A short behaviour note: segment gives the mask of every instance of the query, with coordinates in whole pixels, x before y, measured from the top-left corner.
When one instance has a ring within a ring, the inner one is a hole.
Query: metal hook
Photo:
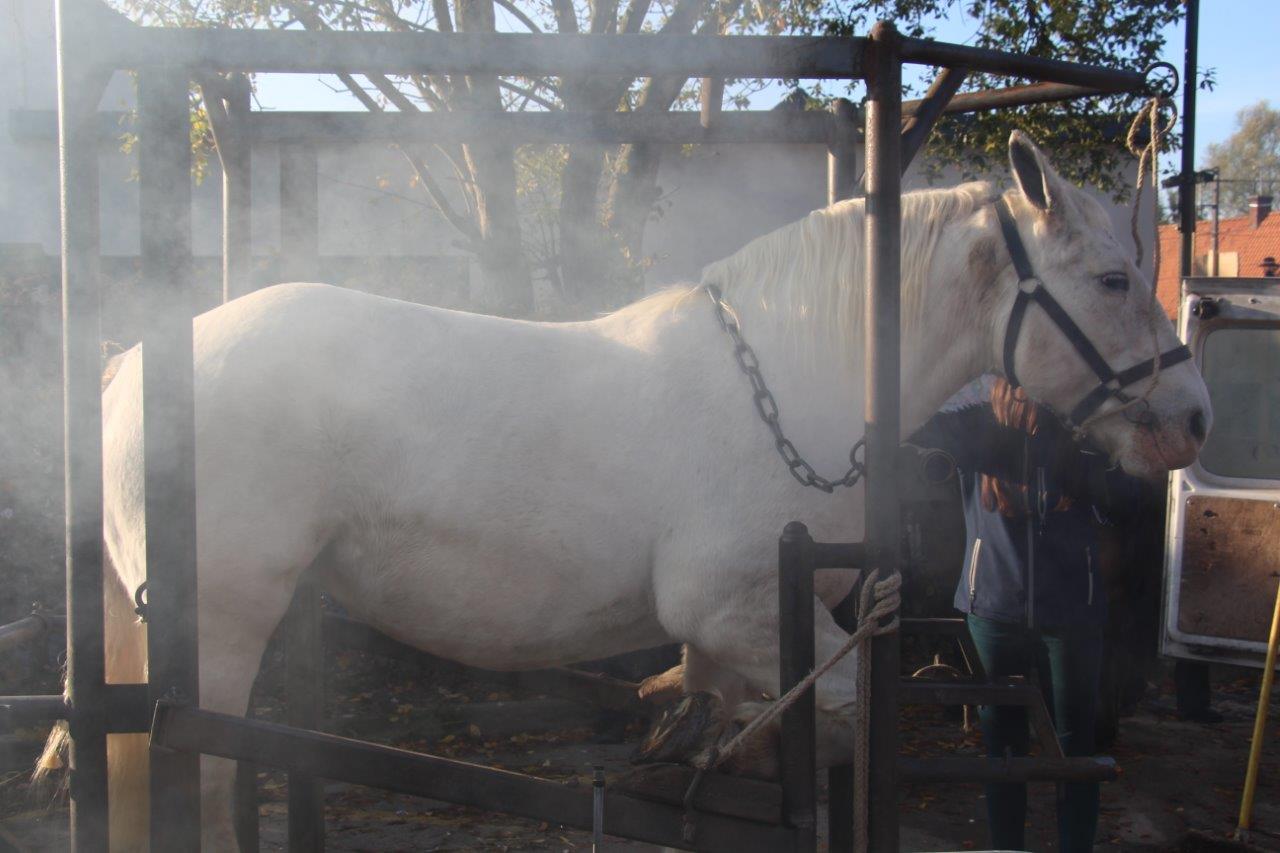
[[[1146,67],[1143,72],[1145,79],[1146,94],[1153,97],[1162,98],[1172,97],[1178,90],[1180,83],[1180,75],[1177,67],[1166,61],[1158,61]]]
[[[145,580],[135,591],[134,595],[135,611],[142,623],[147,623],[147,603],[144,597],[147,590],[147,583]]]

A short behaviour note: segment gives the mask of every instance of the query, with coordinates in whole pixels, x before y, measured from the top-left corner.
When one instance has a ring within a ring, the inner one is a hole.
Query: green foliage
[[[829,33],[864,33],[875,19],[894,19],[904,35],[931,38],[940,20],[960,19],[973,27],[970,45],[1083,63],[1142,69],[1159,60],[1164,47],[1163,28],[1183,17],[1183,0],[883,0],[854,1],[826,23]],[[1124,191],[1121,169],[1128,157],[1123,137],[1143,97],[1127,95],[948,117],[938,123],[927,149],[933,166],[957,165],[968,178],[1003,166],[1009,131],[1019,127],[1054,149],[1055,162],[1070,179],[1120,193]],[[964,91],[988,89],[1033,81],[978,75],[968,78]]]
[[[1272,109],[1268,101],[1264,100],[1237,112],[1237,130],[1221,144],[1210,144],[1207,149],[1208,166],[1219,170],[1222,181],[1222,214],[1226,216],[1242,215],[1247,212],[1248,198],[1260,194],[1273,194],[1280,182],[1280,110]]]

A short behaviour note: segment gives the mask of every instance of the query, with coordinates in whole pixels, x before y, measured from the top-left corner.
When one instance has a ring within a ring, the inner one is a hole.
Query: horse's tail
[[[149,838],[149,736],[145,733],[113,734],[108,736],[108,791],[110,842],[111,849],[142,851],[147,849]],[[104,582],[105,607],[106,679],[108,683],[145,683],[147,661],[146,630],[136,617],[132,600],[107,559]],[[50,734],[33,776],[36,782],[49,782],[55,773],[66,766],[65,754],[69,745],[69,732],[65,723],[59,723]]]

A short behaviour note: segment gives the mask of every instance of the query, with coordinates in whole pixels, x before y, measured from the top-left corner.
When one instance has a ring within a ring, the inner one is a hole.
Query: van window
[[[1200,455],[1199,464],[1208,472],[1224,477],[1258,479],[1280,479],[1280,327],[1255,327],[1224,328],[1211,332],[1203,343],[1202,372],[1210,393],[1213,410],[1213,429]]]

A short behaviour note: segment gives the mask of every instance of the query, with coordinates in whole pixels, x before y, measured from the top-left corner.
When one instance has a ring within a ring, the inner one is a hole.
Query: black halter
[[[1003,366],[1006,379],[1014,388],[1020,385],[1014,370],[1015,354],[1020,331],[1028,307],[1033,301],[1041,307],[1099,379],[1099,384],[1071,410],[1067,421],[1077,428],[1109,399],[1114,398],[1125,404],[1133,399],[1124,392],[1125,388],[1153,374],[1158,360],[1161,371],[1191,358],[1191,351],[1184,344],[1118,372],[1113,371],[1109,364],[1035,274],[1007,202],[1003,197],[994,203],[1007,249],[1019,279],[1019,289],[1008,321],[1003,348]]]

